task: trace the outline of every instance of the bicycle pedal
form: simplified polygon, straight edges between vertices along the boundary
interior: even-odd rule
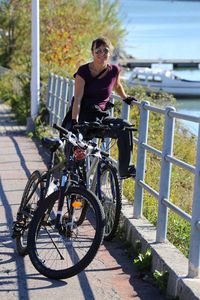
[[[17,222],[13,222],[13,226],[12,229],[13,231],[11,237],[14,239],[19,236],[20,236],[23,230],[25,223],[22,221],[15,221]]]

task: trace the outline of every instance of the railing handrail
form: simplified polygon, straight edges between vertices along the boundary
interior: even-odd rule
[[[134,208],[134,217],[138,218],[142,217],[143,199],[143,193],[145,189],[147,191],[158,200],[158,216],[156,242],[165,242],[167,233],[168,208],[186,220],[191,224],[191,230],[189,254],[189,259],[188,276],[194,278],[200,276],[200,236],[199,232],[200,226],[200,143],[200,129],[198,134],[196,166],[193,166],[173,156],[174,123],[176,119],[186,120],[198,123],[200,128],[200,117],[178,113],[172,106],[165,109],[150,105],[149,102],[143,101],[133,104],[139,107],[140,113],[140,119],[138,140],[134,137],[133,142],[138,146],[137,161],[137,171],[135,181]],[[60,77],[54,74],[50,74],[48,83],[47,100],[47,107],[50,113],[50,125],[57,123],[60,125],[69,107],[74,91],[74,81],[66,78]],[[170,197],[171,167],[174,164],[195,174],[192,215],[190,215],[171,202]],[[148,136],[149,112],[154,112],[164,115],[165,119],[163,144],[162,151],[161,151],[147,144]],[[147,150],[161,158],[161,171],[159,192],[155,190],[147,184],[145,182],[146,154]],[[123,103],[121,117],[128,120],[130,107],[125,103]],[[120,100],[121,98],[113,94],[110,101]]]

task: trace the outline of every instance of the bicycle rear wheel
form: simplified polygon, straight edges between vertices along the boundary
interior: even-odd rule
[[[14,228],[14,232],[16,240],[16,248],[19,255],[24,256],[28,254],[27,243],[27,235],[30,222],[32,219],[34,213],[38,205],[38,201],[40,200],[43,184],[41,180],[41,173],[37,170],[33,172],[28,180],[26,185],[24,191],[19,209],[17,213],[17,220],[15,223]]]
[[[109,163],[102,161],[100,161],[97,168],[97,189],[96,193],[104,209],[105,217],[105,229],[104,240],[111,241],[115,235],[120,219],[121,210],[122,204],[122,191],[120,182],[116,168]]]
[[[61,230],[56,225],[56,213],[58,204],[59,192],[55,192],[45,199],[45,201],[43,205],[39,207],[34,216],[28,233],[28,247],[30,259],[37,270],[46,277],[57,279],[69,278],[77,274],[86,268],[95,256],[103,239],[104,229],[104,214],[100,203],[94,194],[81,187],[71,187],[67,191],[65,197],[66,200],[62,211]],[[77,227],[76,220],[82,212],[82,204],[87,203],[88,206],[85,218],[82,224]],[[73,218],[71,218],[69,212],[72,208],[73,212]]]

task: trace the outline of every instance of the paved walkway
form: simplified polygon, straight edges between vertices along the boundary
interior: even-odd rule
[[[15,220],[16,212],[20,202],[22,194],[27,178],[34,169],[43,169],[44,165],[40,152],[34,141],[25,136],[25,127],[17,126],[9,109],[6,105],[0,102],[0,299],[5,300],[25,300],[44,299],[53,300],[65,298],[71,300],[80,300],[84,299],[91,300],[125,299],[164,300],[165,298],[159,294],[158,290],[151,286],[150,284],[139,279],[130,258],[128,258],[125,251],[122,247],[119,242],[115,241],[111,243],[104,243],[101,247],[96,257],[86,270],[75,277],[59,281],[51,280],[41,275],[35,270],[30,261],[28,256],[24,258],[18,256],[15,250],[15,243],[10,236],[13,220]]]

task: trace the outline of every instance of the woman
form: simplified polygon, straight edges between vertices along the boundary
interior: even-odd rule
[[[75,89],[74,98],[72,106],[71,127],[72,127],[79,122],[88,121],[96,121],[97,119],[101,119],[102,123],[107,124],[112,123],[122,125],[131,125],[128,122],[118,118],[109,117],[106,111],[108,106],[110,96],[113,89],[126,103],[130,104],[132,100],[136,100],[135,98],[127,96],[121,83],[120,76],[120,71],[119,66],[108,64],[113,48],[111,43],[107,38],[101,37],[93,41],[91,49],[93,58],[92,62],[80,66],[78,70],[75,74]],[[135,176],[135,166],[130,165],[132,148],[132,134],[130,131],[115,129],[109,135],[110,137],[118,139],[119,159],[119,173],[121,178],[127,178],[131,176]],[[64,120],[63,125],[67,124]]]

